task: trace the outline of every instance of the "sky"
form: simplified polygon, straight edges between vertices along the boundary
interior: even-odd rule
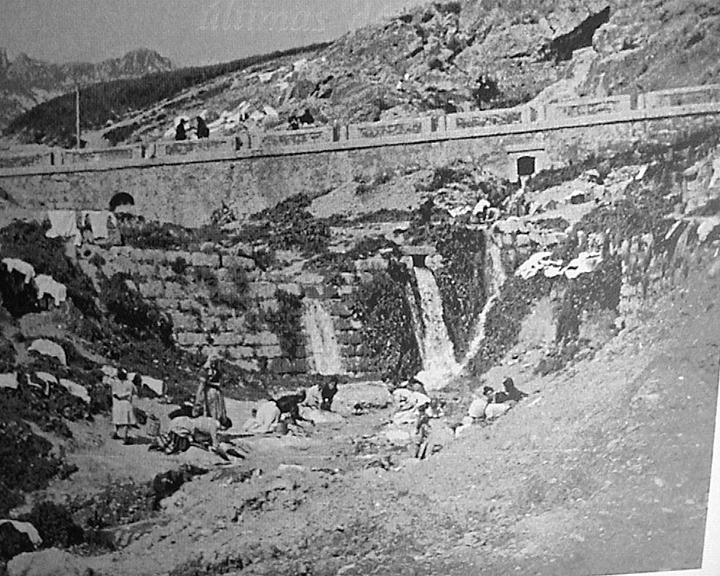
[[[335,39],[350,30],[401,12],[403,8],[428,2],[426,0],[0,0],[0,48],[6,48],[11,61],[21,51],[36,59],[54,62],[82,61],[95,62],[120,56],[136,48],[151,48],[181,66],[222,62],[245,56]]]

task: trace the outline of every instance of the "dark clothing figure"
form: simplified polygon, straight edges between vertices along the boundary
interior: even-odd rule
[[[323,383],[320,386],[320,390],[322,398],[320,409],[326,411],[330,411],[332,403],[334,397],[337,392],[337,382],[333,381],[329,382]]]
[[[516,388],[513,379],[508,377],[503,382],[504,389],[504,393],[507,399],[501,401],[514,401],[516,402],[529,395],[527,393],[523,392]]]
[[[185,120],[181,120],[177,126],[175,136],[175,140],[178,141],[186,140],[187,136],[185,126]]]
[[[210,133],[209,129],[206,123],[202,117],[198,116],[196,119],[197,123],[197,136],[199,139],[204,138],[208,138]]]
[[[297,118],[301,126],[302,125],[310,125],[314,124],[314,118],[308,109],[305,109],[304,113],[298,118]]]
[[[305,400],[306,394],[304,390],[298,393],[283,396],[275,401],[277,406],[280,411],[282,417],[283,414],[288,414],[293,424],[297,424],[300,421],[306,421],[314,424],[314,422],[301,416],[299,409],[300,404]]]

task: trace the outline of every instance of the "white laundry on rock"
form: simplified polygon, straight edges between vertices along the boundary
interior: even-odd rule
[[[67,300],[67,289],[65,285],[56,281],[50,276],[42,274],[36,277],[34,281],[38,294],[38,299],[42,299],[46,294],[52,297],[56,306],[58,306]]]
[[[29,283],[35,276],[35,271],[32,265],[22,260],[15,258],[4,258],[2,262],[10,272],[16,271],[24,276],[24,282]]]
[[[89,404],[91,399],[87,390],[84,386],[78,384],[68,379],[60,378],[58,383],[69,391],[72,395],[77,397]]]
[[[17,389],[18,385],[17,374],[15,373],[8,373],[4,374],[0,374],[0,388],[11,389]]]
[[[476,397],[472,402],[469,407],[468,412],[469,417],[476,419],[484,418],[486,408],[489,403],[487,397],[483,396],[481,397]]]
[[[29,351],[35,351],[41,354],[57,358],[63,365],[66,365],[66,356],[62,347],[51,340],[43,339],[36,339],[27,350]]]

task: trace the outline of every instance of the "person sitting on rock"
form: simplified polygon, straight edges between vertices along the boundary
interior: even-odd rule
[[[322,399],[320,406],[320,409],[326,411],[330,411],[331,409],[332,402],[337,392],[339,380],[337,376],[334,376],[329,382],[325,382],[320,385],[320,392]]]
[[[198,139],[208,138],[210,133],[209,129],[204,119],[200,115],[196,119],[197,127],[196,132]]]
[[[506,397],[506,401],[510,401],[517,402],[524,398],[528,396],[528,394],[517,389],[512,378],[506,377],[503,382],[503,386]]]
[[[180,119],[180,121],[176,127],[175,138],[176,141],[182,141],[187,139],[187,135],[185,125],[186,122],[185,119]]]
[[[301,390],[300,392],[283,396],[276,400],[275,403],[280,412],[281,418],[283,414],[288,414],[291,423],[297,425],[299,421],[305,421],[314,425],[314,421],[303,417],[300,413],[299,407],[305,400],[307,395],[305,390]]]
[[[484,389],[484,394],[489,400],[489,402],[485,409],[485,420],[490,421],[506,413],[511,407],[511,403],[505,401],[505,392],[501,391],[495,392],[491,387],[487,386]]]

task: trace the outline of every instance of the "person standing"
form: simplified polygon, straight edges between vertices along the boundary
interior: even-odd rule
[[[193,409],[193,416],[207,416],[222,422],[227,418],[226,404],[220,387],[221,375],[219,368],[219,360],[215,359],[210,364],[207,370],[207,376],[200,384],[196,393]]]
[[[130,434],[130,427],[138,425],[137,423],[134,411],[133,401],[137,393],[136,387],[127,377],[127,371],[121,367],[117,370],[117,374],[112,383],[112,397],[113,401],[112,410],[112,418],[115,428],[114,439],[122,439],[125,445],[131,443]]]

